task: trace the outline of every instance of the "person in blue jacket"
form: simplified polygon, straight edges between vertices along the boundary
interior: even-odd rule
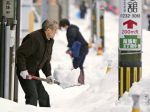
[[[87,13],[87,8],[85,4],[85,0],[84,2],[83,0],[80,6],[80,18],[83,19],[85,18],[85,14]]]
[[[65,52],[71,55],[73,59],[73,61],[72,61],[74,69],[80,68],[80,73],[78,79],[78,83],[83,84],[84,84],[84,71],[83,64],[85,60],[86,56],[88,53],[88,44],[84,38],[79,30],[79,29],[76,25],[70,24],[69,20],[67,19],[61,19],[59,23],[59,27],[62,28],[63,28],[67,30],[66,35],[68,43],[67,47],[70,48]]]

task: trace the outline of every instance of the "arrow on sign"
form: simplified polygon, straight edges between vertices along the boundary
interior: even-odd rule
[[[136,22],[132,20],[127,20],[129,21],[125,21],[123,24],[123,25],[127,25],[128,30],[129,29],[133,29],[133,25],[136,25],[137,27],[137,22]]]

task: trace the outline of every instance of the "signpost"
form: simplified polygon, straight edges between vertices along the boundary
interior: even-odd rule
[[[119,97],[121,97],[125,91],[129,91],[130,88],[135,81],[139,81],[141,77],[141,68],[142,64],[141,60],[142,46],[142,22],[141,24],[142,16],[142,1],[140,0],[121,0],[120,3],[120,10],[119,29],[119,69]]]
[[[142,27],[141,23],[142,15],[141,16],[142,12],[142,4],[141,0],[123,0],[120,4],[120,12],[121,10],[120,15],[120,21],[119,25],[120,27],[119,34],[120,40],[119,49],[122,50],[132,51],[131,50],[137,51],[141,50],[141,31]]]
[[[15,40],[18,40],[19,34],[19,28],[18,29],[19,24],[18,25],[17,21],[19,22],[19,18],[20,18],[17,13],[18,11],[19,13],[18,7],[20,7],[20,0],[1,0],[0,3],[0,37],[1,37],[0,41],[1,45],[0,50],[1,54],[0,52],[0,97],[6,98],[8,99],[17,101],[17,97],[18,89],[17,91],[18,86],[17,79],[15,76],[15,55],[16,47],[17,45]],[[10,43],[8,42],[12,40],[12,42]],[[17,31],[18,33],[16,35],[16,31]],[[17,30],[16,29],[16,25],[17,26]],[[17,35],[17,37],[15,36]]]

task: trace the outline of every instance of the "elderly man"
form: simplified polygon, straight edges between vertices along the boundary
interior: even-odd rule
[[[17,75],[21,85],[25,93],[26,104],[37,106],[37,101],[39,102],[39,106],[44,107],[50,107],[50,103],[49,96],[44,87],[41,81],[36,80],[32,80],[32,76],[38,76],[39,78],[39,70],[41,69],[45,75],[47,79],[47,82],[51,82],[52,81],[51,74],[51,66],[50,62],[52,53],[52,49],[54,41],[54,39],[53,39],[57,30],[58,26],[57,22],[54,20],[50,20],[46,19],[42,24],[42,29],[37,30],[29,34],[24,38],[22,43],[20,47],[17,50],[16,57],[16,61]]]

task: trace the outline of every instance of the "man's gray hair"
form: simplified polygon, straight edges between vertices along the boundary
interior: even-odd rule
[[[58,22],[54,20],[50,19],[46,19],[42,24],[42,29],[45,31],[49,28],[53,30],[58,28]]]

